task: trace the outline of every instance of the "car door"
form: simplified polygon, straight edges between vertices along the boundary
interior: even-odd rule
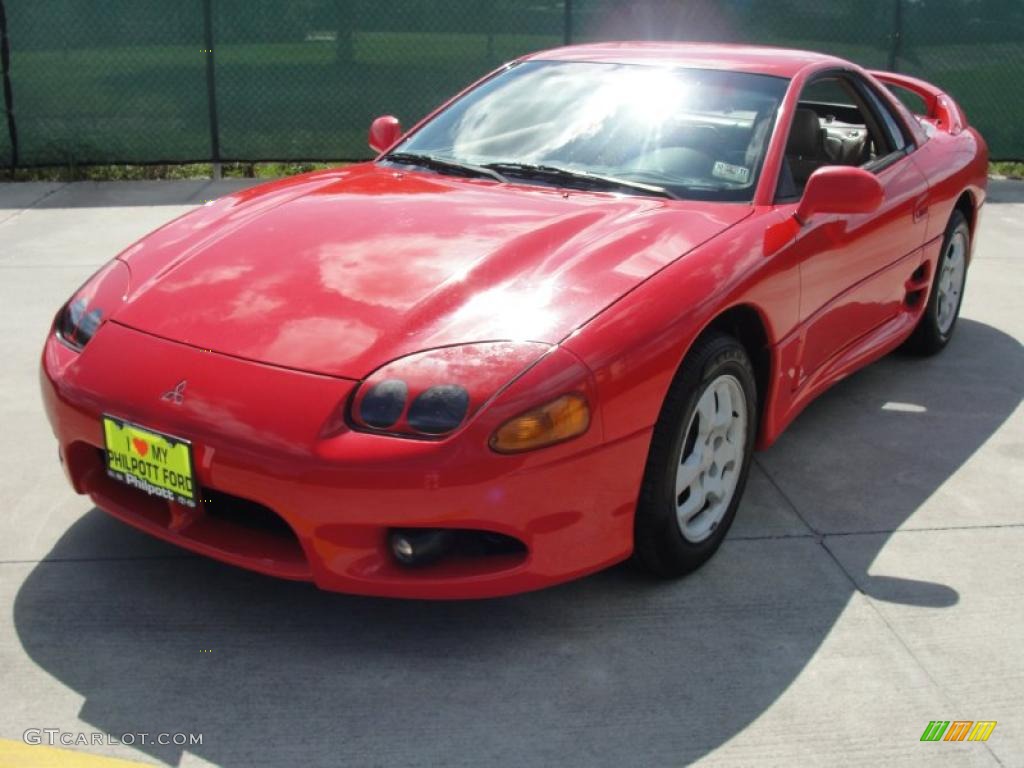
[[[797,170],[806,174],[817,166],[841,164],[858,165],[876,174],[884,190],[884,201],[876,213],[853,215],[817,215],[805,223],[793,245],[792,262],[799,265],[801,280],[800,316],[803,332],[800,372],[793,382],[796,387],[823,369],[831,358],[898,315],[907,298],[905,284],[919,265],[927,222],[927,181],[909,157],[914,149],[907,134],[866,80],[851,72],[830,73],[809,83],[801,95],[799,109],[815,110],[821,127],[820,147],[796,147],[807,153],[814,149],[817,154],[795,160],[809,165]],[[798,200],[800,189],[790,186],[787,193]],[[787,195],[785,179],[780,179],[780,195]],[[787,165],[794,162],[794,155],[787,150]]]

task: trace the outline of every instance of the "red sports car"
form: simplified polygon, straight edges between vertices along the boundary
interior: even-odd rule
[[[369,133],[375,161],[281,180],[225,197],[177,219],[129,248],[90,278],[57,314],[41,359],[43,396],[70,483],[107,512],[164,540],[237,565],[343,592],[410,597],[466,598],[520,592],[575,578],[631,557],[662,577],[679,576],[701,565],[720,546],[740,503],[754,447],[765,449],[812,399],[836,381],[903,344],[925,354],[942,350],[954,331],[986,187],[987,147],[953,99],[928,83],[813,53],[756,47],[618,42],[563,48],[520,58],[479,81],[403,135],[395,117],[377,118]],[[893,93],[918,102],[922,115],[913,115]]]

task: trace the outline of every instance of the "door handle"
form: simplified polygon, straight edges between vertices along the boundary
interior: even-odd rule
[[[928,216],[929,206],[927,199],[920,199],[915,204],[913,215],[914,222],[920,221]]]

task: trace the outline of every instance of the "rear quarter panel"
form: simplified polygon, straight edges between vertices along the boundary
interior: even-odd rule
[[[928,180],[929,188],[929,215],[926,243],[942,236],[957,201],[964,192],[970,193],[974,205],[975,220],[970,222],[973,231],[976,227],[978,215],[985,201],[987,184],[988,150],[983,138],[974,128],[970,127],[956,134],[951,134],[938,130],[911,155],[912,159]]]
[[[930,190],[928,227],[925,242],[929,243],[942,236],[957,200],[966,192],[971,196],[975,214],[970,224],[973,232],[976,228],[978,215],[985,201],[989,157],[987,145],[978,131],[969,125],[968,116],[956,101],[934,84],[903,74],[876,71],[864,74],[874,82],[882,95],[911,131],[917,148],[911,156],[928,181]],[[888,86],[910,92],[922,101],[926,114],[918,118],[898,99]]]

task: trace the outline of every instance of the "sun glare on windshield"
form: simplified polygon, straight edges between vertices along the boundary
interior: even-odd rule
[[[514,66],[467,93],[399,146],[399,152],[428,154],[436,158],[483,166],[497,164],[506,175],[518,172],[509,165],[549,166],[667,190],[673,197],[736,201],[750,201],[777,111],[788,81],[759,74],[615,63],[529,61]],[[565,178],[554,181],[520,169],[516,181],[531,183],[568,183]],[[639,187],[625,193],[646,194]]]

